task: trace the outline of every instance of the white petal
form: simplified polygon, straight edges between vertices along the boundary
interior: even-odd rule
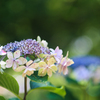
[[[42,46],[47,47],[48,43],[44,40],[41,41]]]
[[[6,68],[8,68],[12,67],[13,63],[13,60],[12,59],[8,59],[6,62]]]
[[[14,52],[14,58],[19,58],[20,56],[20,51],[18,50]]]
[[[18,65],[15,61],[13,64],[13,70],[15,70],[18,66]]]
[[[12,52],[7,52],[7,56],[9,59],[13,59],[13,55]]]
[[[55,52],[55,50],[51,48],[50,47],[51,54],[54,54]]]
[[[21,57],[15,61],[20,65],[22,65],[26,63],[27,61],[25,58]]]
[[[31,68],[26,68],[23,74],[22,75],[24,78],[27,74],[29,76],[34,73],[35,69]]]
[[[2,65],[0,66],[4,69],[6,69],[6,65]]]
[[[6,67],[6,62],[2,61],[1,60],[0,64],[3,69],[7,68]]]
[[[37,36],[37,41],[40,42],[41,42],[41,40],[40,36]]]
[[[3,46],[0,46],[0,52],[2,50]]]
[[[5,65],[7,63],[3,61],[0,61],[1,66],[2,65]]]

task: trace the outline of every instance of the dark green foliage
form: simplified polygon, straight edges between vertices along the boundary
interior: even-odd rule
[[[38,71],[35,71],[34,74],[30,75],[32,76],[26,76],[30,79],[32,80],[30,81],[37,82],[44,82],[48,80],[48,76],[47,75],[42,77],[43,76],[38,76]]]
[[[2,96],[0,96],[0,100],[7,100]]]
[[[100,43],[99,45],[100,40],[99,35],[100,29],[99,31],[100,23],[100,12],[99,14],[100,8],[100,1],[98,0],[56,0],[58,1],[54,0],[7,0],[9,1],[2,0],[0,3],[0,15],[1,13],[0,20],[0,44],[3,45],[9,42],[12,42],[16,40],[21,41],[19,40],[30,38],[36,38],[38,34],[39,35],[44,39],[48,41],[49,43],[49,47],[53,47],[54,48],[58,45],[63,49],[65,54],[67,49],[68,51],[73,43],[73,40],[75,40],[79,37],[84,35],[89,37],[93,43],[93,47],[89,54],[95,54],[100,55],[99,51]],[[71,52],[70,54],[73,56],[73,55]],[[95,35],[95,39],[94,37]]]

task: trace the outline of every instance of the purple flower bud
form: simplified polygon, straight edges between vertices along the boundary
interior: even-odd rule
[[[28,40],[23,40],[19,42],[17,41],[16,40],[13,44],[12,42],[10,43],[9,43],[3,47],[3,50],[7,52],[11,51],[12,52],[17,51],[15,50],[20,50],[21,53],[25,55],[28,54],[33,54],[33,52],[36,56],[42,53],[45,54],[50,54],[50,50],[47,48],[46,47],[42,47],[39,42],[38,42],[34,39],[35,40],[30,39],[26,39]]]

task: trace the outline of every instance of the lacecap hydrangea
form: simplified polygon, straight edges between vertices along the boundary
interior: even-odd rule
[[[51,74],[57,72],[61,73],[61,71],[64,75],[68,74],[68,66],[72,65],[74,63],[73,60],[68,58],[68,51],[67,54],[64,58],[62,54],[64,52],[57,46],[55,50],[51,48],[48,47],[48,43],[44,40],[41,40],[41,39],[38,35],[37,40],[29,39],[23,40],[19,42],[18,41],[12,42],[0,47],[0,71],[3,72],[3,69],[7,68],[11,68],[12,67],[14,71],[18,72],[23,71],[22,75],[24,78],[27,74],[29,76],[35,73],[34,72],[34,71],[38,71],[38,76],[43,76],[47,75],[51,77],[53,75]],[[7,57],[8,59],[6,60],[3,58]]]

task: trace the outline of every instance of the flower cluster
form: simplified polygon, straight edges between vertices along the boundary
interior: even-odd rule
[[[83,56],[81,57],[74,57],[73,60],[75,63],[74,65],[70,66],[71,70],[73,70],[69,73],[69,77],[76,80],[77,81],[81,84],[86,84],[91,80],[95,83],[100,83],[100,57],[96,56]]]
[[[16,51],[17,50],[21,50],[19,51],[25,55],[29,54],[33,54],[34,53],[36,55],[38,55],[42,53],[47,54],[51,53],[50,52],[50,50],[48,48],[41,46],[39,42],[34,39],[35,40],[29,39],[25,40],[23,40],[19,42],[15,41],[14,43],[10,42],[12,43],[9,43],[3,47],[3,50],[7,52],[11,51],[12,52]]]
[[[73,60],[69,59],[68,56],[68,51],[67,54],[64,58],[62,54],[63,53],[61,49],[59,49],[58,45],[55,50],[47,48],[48,44],[45,40],[40,41],[42,40],[41,39],[38,35],[37,40],[34,39],[34,40],[31,39],[23,40],[19,42],[15,41],[14,43],[9,43],[6,45],[1,47],[0,50],[0,54],[2,57],[6,57],[6,55],[8,59],[5,62],[1,60],[4,60],[0,58],[1,62],[0,60],[0,68],[2,71],[3,73],[3,69],[7,68],[11,68],[12,67],[14,71],[21,72],[19,71],[23,71],[22,77],[23,76],[24,78],[27,74],[29,76],[35,73],[34,72],[34,71],[38,71],[38,75],[41,76],[45,76],[47,74],[48,76],[52,76],[52,73],[55,73],[57,70],[60,74],[62,71],[65,76],[68,72],[68,68],[66,68],[74,63]]]

